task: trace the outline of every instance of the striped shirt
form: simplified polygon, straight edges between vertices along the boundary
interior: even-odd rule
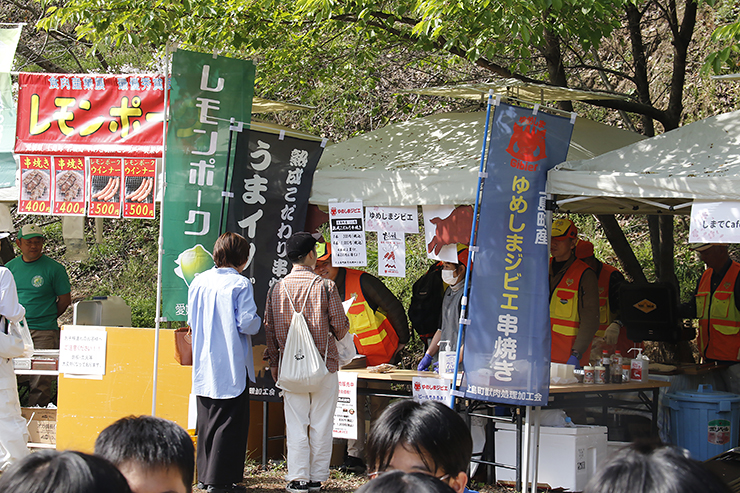
[[[300,312],[305,302],[304,316],[317,348],[322,357],[328,349],[326,360],[327,369],[331,372],[336,372],[338,368],[338,355],[334,337],[329,337],[330,330],[337,339],[342,339],[349,329],[349,322],[345,314],[337,288],[333,281],[327,281],[328,293],[323,284],[322,279],[314,273],[311,267],[304,265],[293,265],[292,271],[271,290],[267,299],[264,317],[270,367],[278,367],[279,357],[284,348],[293,313],[290,301],[292,300],[296,310]]]

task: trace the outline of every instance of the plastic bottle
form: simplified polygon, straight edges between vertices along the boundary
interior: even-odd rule
[[[621,373],[622,367],[622,359],[621,352],[617,349],[611,357],[611,383],[619,384],[622,383],[622,377]]]
[[[573,423],[571,418],[567,416],[565,418],[565,427],[575,427],[577,426]]]
[[[606,372],[604,367],[602,366],[598,366],[594,367],[594,383],[597,384],[605,384],[606,382],[605,378]]]
[[[588,366],[584,366],[584,379],[583,383],[586,384],[593,384],[595,383],[595,379],[594,368],[593,366],[587,365]]]
[[[630,375],[631,365],[623,360],[622,368],[621,373],[621,377],[622,383],[629,383],[630,381]]]
[[[441,341],[439,355],[438,359],[439,363],[439,375],[446,378],[452,379],[454,374],[456,352],[451,350],[451,346],[450,341]]]
[[[642,354],[642,348],[633,348],[628,351],[637,351],[637,356],[631,361],[630,381],[644,382],[648,382],[648,369],[649,359]]]
[[[602,350],[602,357],[600,363],[600,365],[604,367],[605,372],[604,375],[604,383],[609,383],[611,374],[610,373],[610,368],[611,360],[607,350]]]

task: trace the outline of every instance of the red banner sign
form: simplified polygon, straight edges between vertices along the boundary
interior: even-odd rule
[[[25,155],[20,157],[20,199],[18,205],[18,212],[24,214],[49,214],[51,210],[52,196],[52,189],[51,160],[51,156],[31,156]]]
[[[21,154],[74,155],[154,156],[159,158],[162,153],[164,109],[164,77],[155,75],[105,75],[20,73],[19,78],[20,91],[18,104],[15,153]]]

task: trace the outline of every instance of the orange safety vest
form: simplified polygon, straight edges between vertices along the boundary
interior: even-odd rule
[[[551,294],[550,309],[551,333],[551,361],[557,363],[567,363],[572,351],[572,346],[578,333],[580,325],[580,318],[578,308],[578,290],[583,273],[590,267],[582,261],[577,258],[569,267]],[[590,345],[581,358],[581,365],[588,364],[590,350]]]
[[[350,332],[356,335],[354,339],[357,352],[366,356],[368,366],[374,366],[389,362],[397,349],[399,340],[395,331],[385,315],[380,310],[374,311],[365,300],[361,289],[360,278],[363,272],[358,270],[346,269],[345,284],[345,300],[355,296],[355,300],[349,309],[347,315],[350,325]]]
[[[727,361],[740,361],[740,311],[736,308],[734,288],[740,269],[740,264],[733,261],[726,274],[713,294],[711,292],[711,281],[712,269],[706,269],[700,280],[696,295],[697,316],[700,320],[700,326],[699,341],[700,349],[705,358]]]

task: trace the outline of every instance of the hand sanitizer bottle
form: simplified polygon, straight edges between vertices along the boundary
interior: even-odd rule
[[[455,364],[456,352],[451,350],[451,346],[450,341],[441,341],[440,346],[442,348],[439,353],[439,374],[443,377],[449,379],[453,378],[455,371]]]
[[[648,369],[649,359],[642,354],[642,348],[633,348],[628,351],[637,351],[637,356],[631,361],[630,381],[644,382],[648,382]]]

